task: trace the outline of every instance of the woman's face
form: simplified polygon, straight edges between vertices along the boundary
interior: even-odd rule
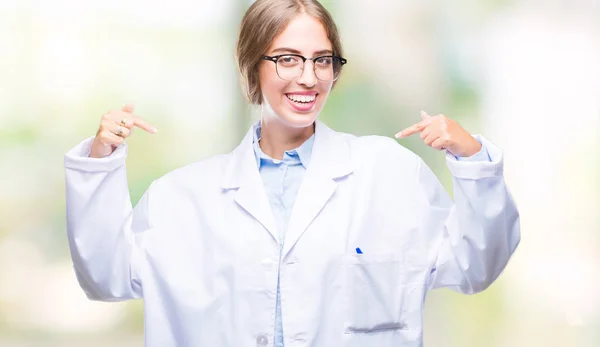
[[[307,60],[300,76],[290,81],[282,79],[278,76],[275,63],[265,60],[259,64],[259,78],[263,99],[262,116],[276,119],[291,127],[298,128],[310,126],[315,120],[323,107],[334,82],[319,80],[315,74],[313,62]],[[291,20],[285,30],[275,38],[265,55],[272,56],[293,53],[309,58],[332,54],[332,45],[323,26],[319,20],[306,14],[301,14]]]

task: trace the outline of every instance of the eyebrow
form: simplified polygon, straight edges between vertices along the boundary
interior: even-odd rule
[[[274,50],[273,49],[273,54],[280,52],[297,54],[301,55],[301,52],[295,49],[283,47],[282,48],[278,48]],[[325,49],[327,50],[314,51],[313,56],[330,55],[334,53],[330,50]]]

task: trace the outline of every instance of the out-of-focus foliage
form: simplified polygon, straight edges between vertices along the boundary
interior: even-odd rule
[[[505,176],[522,214],[523,242],[503,275],[491,288],[475,296],[462,296],[445,289],[429,295],[426,309],[425,346],[496,347],[592,347],[600,345],[600,270],[599,173],[600,143],[600,4],[597,0],[567,1],[504,0],[437,2],[375,0],[365,1],[324,1],[339,25],[349,62],[320,118],[335,129],[360,135],[375,134],[389,136],[419,120],[419,110],[444,114],[461,122],[470,132],[481,133],[505,150]],[[63,153],[95,132],[103,112],[133,102],[137,113],[158,127],[159,133],[153,136],[137,130],[129,142],[128,175],[134,204],[152,181],[173,169],[214,154],[230,151],[242,137],[256,112],[244,103],[239,90],[233,55],[237,28],[248,1],[54,1],[0,1],[0,346],[142,346],[143,302],[113,304],[90,302],[78,287],[70,262],[65,231]],[[442,154],[426,148],[417,135],[400,142],[424,158],[450,192],[452,185]]]

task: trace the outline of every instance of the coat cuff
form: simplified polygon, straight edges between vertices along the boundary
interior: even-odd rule
[[[95,137],[90,137],[77,145],[66,153],[64,157],[64,162],[65,168],[79,171],[90,172],[109,172],[125,165],[128,150],[126,142],[124,143],[116,149],[115,149],[111,155],[103,158],[90,158],[91,146]]]
[[[446,153],[446,163],[451,172],[454,177],[464,179],[473,179],[473,180],[485,178],[503,176],[503,154],[501,149],[480,135],[473,135],[482,145],[487,151],[490,161],[459,161],[455,156],[450,153]]]
[[[491,160],[488,153],[487,149],[484,144],[481,143],[480,135],[478,139],[476,136],[476,140],[481,144],[481,148],[480,151],[473,155],[468,157],[461,157],[455,156],[458,161],[465,161],[478,162],[476,161],[490,162]]]

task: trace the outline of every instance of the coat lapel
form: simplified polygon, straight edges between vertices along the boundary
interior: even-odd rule
[[[286,256],[309,226],[325,206],[333,195],[338,184],[336,180],[349,174],[353,171],[350,159],[350,150],[346,139],[340,134],[336,133],[321,122],[317,120],[315,130],[315,140],[312,151],[310,162],[296,197],[285,235],[284,247],[282,257]]]
[[[226,190],[233,189],[238,189],[235,193],[235,202],[265,227],[275,240],[278,241],[276,225],[272,210],[270,206],[263,182],[260,176],[252,143],[254,127],[251,127],[239,146],[230,154],[231,158],[225,171],[221,188]]]
[[[287,227],[282,257],[285,257],[332,197],[338,184],[337,180],[353,172],[350,156],[350,149],[345,136],[330,129],[320,121],[316,121],[315,130],[315,141],[313,145],[310,162],[300,187]],[[274,217],[259,171],[252,144],[254,127],[251,127],[239,146],[231,154],[224,175],[221,188],[225,190],[236,189],[235,198],[236,203],[266,228],[276,242],[279,239]]]

